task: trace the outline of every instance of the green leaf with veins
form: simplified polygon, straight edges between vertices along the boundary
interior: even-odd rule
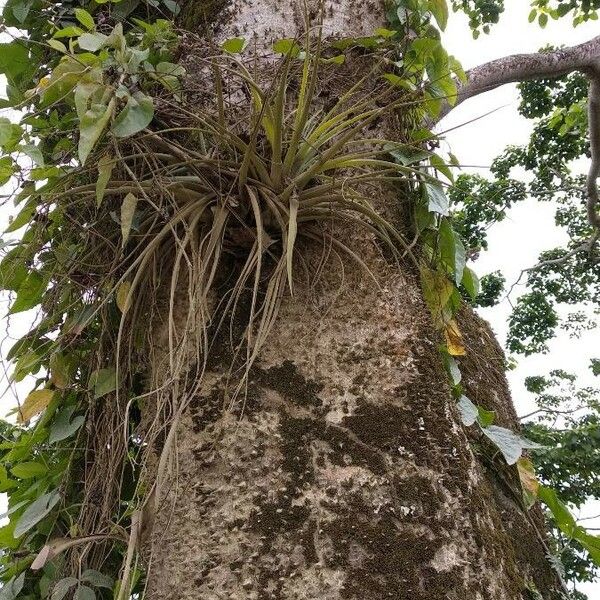
[[[83,115],[80,120],[80,136],[78,148],[78,153],[81,164],[84,165],[93,148],[105,129],[113,113],[116,102],[114,97],[110,99],[107,105],[100,103],[93,103],[90,107]]]
[[[64,440],[70,437],[79,430],[85,421],[85,416],[77,416],[71,420],[72,415],[75,410],[75,407],[71,407],[63,408],[55,418],[50,431],[48,441],[51,444]]]
[[[112,132],[116,137],[121,138],[131,136],[141,131],[151,123],[154,115],[154,106],[152,98],[141,92],[136,92],[133,96],[129,96],[126,105],[115,119],[112,128]]]
[[[61,497],[57,490],[43,495],[30,504],[18,520],[15,526],[14,537],[18,538],[28,531],[49,514],[59,501]]]
[[[521,436],[508,429],[498,426],[490,425],[489,427],[485,427],[480,431],[493,442],[503,455],[508,465],[514,465],[522,454],[523,449],[532,448],[530,449],[540,448],[540,445]]]

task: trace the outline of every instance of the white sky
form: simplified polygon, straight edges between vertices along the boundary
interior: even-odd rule
[[[465,69],[508,54],[535,51],[547,43],[573,45],[599,34],[600,27],[597,21],[572,29],[568,17],[557,22],[550,21],[546,29],[542,30],[526,21],[530,8],[526,0],[505,0],[506,10],[499,24],[492,28],[492,33],[473,41],[465,16],[452,14],[444,38],[445,47],[461,61]],[[486,166],[509,144],[527,143],[532,123],[517,114],[518,94],[514,85],[508,85],[495,91],[470,100],[451,112],[441,124],[441,129],[448,129],[482,115],[495,108],[505,106],[493,114],[449,133],[445,139],[462,164]],[[509,218],[493,227],[489,235],[490,251],[482,254],[474,266],[479,275],[501,268],[510,287],[522,269],[535,264],[539,252],[561,242],[563,235],[554,227],[552,206],[531,200],[523,203],[511,211]],[[532,396],[522,387],[525,375],[542,374],[553,368],[561,368],[578,373],[581,384],[592,382],[587,366],[591,357],[599,357],[598,332],[592,331],[574,340],[563,334],[551,343],[549,355],[519,358],[519,366],[509,376],[514,401],[520,415],[528,412],[533,408]],[[482,315],[490,321],[502,342],[506,333],[506,318],[510,311],[510,304],[505,300],[500,306],[481,310]],[[600,583],[578,586],[593,599],[600,596]],[[13,319],[15,328],[26,331],[29,318]],[[600,513],[600,505],[587,507],[586,514]],[[6,209],[1,210],[0,225],[6,222]],[[5,353],[10,344],[3,344],[0,351]],[[20,388],[18,395],[22,398],[27,389]],[[600,523],[588,521],[587,525],[599,527]],[[486,169],[476,169],[479,174],[486,174]],[[4,304],[0,303],[0,313],[5,312]],[[0,396],[4,390],[4,381],[0,386]],[[521,292],[516,288],[513,299]],[[0,9],[5,2],[0,0]]]

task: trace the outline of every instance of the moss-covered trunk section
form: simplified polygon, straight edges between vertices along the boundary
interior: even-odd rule
[[[550,600],[559,582],[547,561],[537,516],[523,509],[517,475],[477,440],[469,440],[459,418],[438,351],[439,337],[433,328],[413,268],[388,264],[372,240],[358,239],[347,231],[344,241],[360,256],[371,272],[333,251],[307,251],[298,263],[299,278],[292,297],[285,298],[276,325],[248,377],[248,384],[231,407],[227,401],[231,355],[215,353],[200,390],[180,420],[167,484],[162,487],[152,533],[146,544],[149,600],[343,600],[520,600],[536,589]],[[303,6],[286,0],[236,0],[230,3],[187,3],[182,13],[187,27],[211,29],[218,41],[237,35],[255,36],[256,46],[267,48],[275,37],[294,37],[302,25]],[[502,425],[517,427],[503,372],[501,353],[487,326],[469,312],[462,315],[469,353],[463,362],[466,386],[475,401],[497,410]],[[325,5],[325,29],[341,35],[368,33],[383,22],[383,7],[343,0]],[[309,2],[308,16],[318,9]]]
[[[367,273],[353,266],[342,272],[338,260],[330,258],[316,285],[298,285],[295,297],[287,300],[266,348],[251,374],[245,401],[232,410],[224,410],[225,364],[205,375],[204,390],[193,401],[180,426],[169,492],[162,498],[153,533],[148,597],[152,600],[197,599],[417,600],[479,598],[506,600],[524,599],[530,582],[548,598],[556,582],[531,518],[520,505],[520,491],[512,469],[476,456],[458,419],[437,348],[438,343],[414,277],[389,266],[371,247],[358,248],[382,286],[378,288]],[[467,362],[468,386],[479,387],[478,400],[492,408],[504,406],[504,421],[511,421],[512,410],[500,369],[501,355],[485,324],[472,315],[462,316],[470,321],[468,344],[477,364],[475,372]]]

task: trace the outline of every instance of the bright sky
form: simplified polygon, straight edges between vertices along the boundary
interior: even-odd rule
[[[528,22],[529,3],[523,0],[505,0],[506,9],[499,24],[492,28],[492,33],[473,41],[464,14],[452,14],[443,39],[446,49],[458,58],[465,69],[509,54],[532,52],[549,43],[556,46],[578,44],[599,34],[598,21],[572,28],[568,18],[557,21],[550,21],[544,30]],[[532,123],[517,114],[519,98],[515,85],[507,85],[490,93],[468,100],[449,114],[440,125],[443,130],[465,123],[496,108],[501,110],[449,133],[446,140],[463,165],[487,166],[507,145],[527,143]],[[490,250],[473,265],[479,275],[499,269],[505,274],[508,288],[516,281],[522,269],[536,264],[539,252],[561,243],[563,235],[554,225],[554,212],[549,204],[530,200],[514,208],[507,219],[491,228],[489,239]],[[564,333],[551,342],[549,354],[524,358],[519,356],[517,369],[508,373],[514,402],[520,415],[535,408],[532,397],[524,388],[523,381],[526,375],[544,374],[556,367],[578,374],[578,385],[595,384],[588,366],[590,358],[598,356],[598,331],[591,330],[577,339],[571,339]],[[506,300],[498,306],[479,311],[491,324],[503,343],[507,329],[506,320],[510,310],[510,303]],[[600,597],[600,583],[578,585],[578,589],[588,594],[590,600]],[[596,502],[585,507],[582,515],[600,514],[600,503]],[[588,527],[600,527],[600,521],[586,521]],[[513,301],[524,289],[516,287],[512,297]],[[487,169],[464,169],[485,175]]]
[[[542,30],[528,23],[529,3],[524,0],[506,0],[506,10],[499,24],[492,28],[492,34],[473,40],[465,18],[462,14],[452,15],[444,39],[445,46],[468,68],[492,59],[518,52],[533,52],[548,43],[572,45],[586,40],[598,34],[599,22],[591,22],[573,30],[567,18],[557,22],[550,21],[546,29]],[[507,145],[527,142],[532,123],[517,115],[518,94],[514,85],[509,85],[466,102],[451,113],[441,124],[443,129],[448,129],[482,115],[495,108],[504,107],[494,114],[462,127],[446,135],[448,143],[463,164],[486,167]],[[561,242],[563,236],[553,225],[553,211],[550,205],[528,201],[513,209],[508,219],[492,228],[489,236],[490,248],[474,265],[480,275],[501,268],[509,285],[513,283],[522,269],[535,264],[539,252]],[[519,368],[509,373],[513,397],[519,413],[524,414],[533,408],[532,398],[522,385],[525,375],[542,374],[553,368],[562,368],[579,374],[580,384],[592,383],[587,365],[591,356],[598,356],[597,332],[593,331],[575,340],[563,334],[553,341],[549,355],[519,359]],[[500,306],[482,310],[483,316],[489,320],[502,342],[506,333],[506,318],[510,311],[510,305],[506,300]],[[592,600],[600,595],[600,583],[579,586]],[[12,324],[25,332],[28,318]],[[588,506],[587,514],[600,514],[600,506]],[[5,208],[0,215],[0,230],[6,221]],[[476,171],[482,174],[487,173],[484,167]],[[0,302],[0,313],[6,312]],[[513,298],[521,292],[516,288]],[[0,385],[1,396],[5,383]],[[0,9],[5,2],[0,0]]]

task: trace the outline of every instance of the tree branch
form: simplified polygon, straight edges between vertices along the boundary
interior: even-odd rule
[[[456,103],[452,106],[448,105],[443,108],[441,116],[445,116],[450,110],[469,98],[494,89],[505,84],[545,78],[558,77],[574,71],[580,71],[588,73],[592,71],[600,71],[600,35],[582,44],[549,52],[541,52],[530,54],[518,54],[505,57],[485,63],[472,69],[467,72],[467,83],[459,85]]]
[[[467,72],[467,83],[458,86],[456,101],[453,105],[446,103],[441,112],[440,119],[449,113],[452,109],[468,99],[506,84],[531,80],[558,77],[575,71],[579,71],[586,74],[590,81],[588,97],[588,120],[590,141],[591,163],[587,178],[587,219],[594,229],[600,230],[600,215],[598,211],[600,196],[597,185],[597,179],[600,175],[600,35],[586,42],[572,47],[546,52],[514,55],[495,60],[476,67]]]

